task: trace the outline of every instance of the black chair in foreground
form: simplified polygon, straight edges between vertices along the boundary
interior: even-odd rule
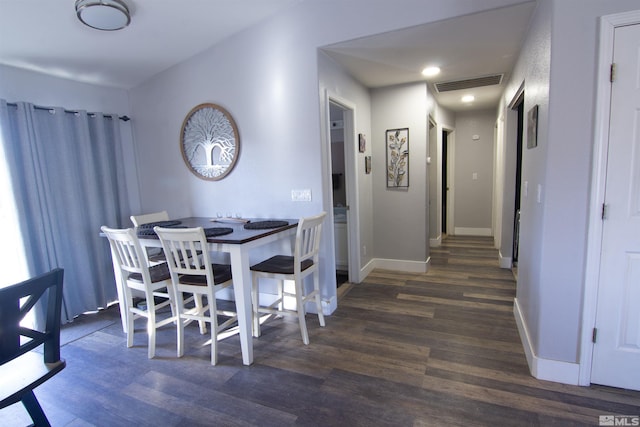
[[[11,286],[0,289],[0,409],[7,407],[21,401],[37,427],[50,425],[33,391],[37,387],[65,368],[67,362],[60,358],[60,332],[63,277],[63,270],[58,268],[39,276]],[[20,323],[37,302],[46,295],[46,323],[44,331],[33,330],[20,325]],[[43,345],[43,354],[31,350]]]

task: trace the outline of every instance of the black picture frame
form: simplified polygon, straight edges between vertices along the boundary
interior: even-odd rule
[[[360,153],[364,153],[366,150],[366,138],[364,134],[360,133],[358,136],[359,146],[359,151]]]
[[[536,103],[529,111],[527,115],[527,148],[530,149],[537,147],[537,137],[538,115],[538,106]]]

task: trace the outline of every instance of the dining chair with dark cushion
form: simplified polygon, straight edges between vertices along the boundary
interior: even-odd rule
[[[294,255],[276,255],[266,260],[251,266],[252,280],[253,330],[255,337],[260,336],[260,313],[296,316],[299,322],[302,338],[305,345],[309,344],[309,338],[305,318],[305,304],[310,300],[314,300],[320,325],[325,327],[325,320],[322,312],[321,295],[319,285],[319,248],[323,222],[327,212],[323,212],[318,215],[301,219],[297,225]],[[259,287],[261,278],[277,279],[278,296],[276,300],[267,306],[261,306],[259,299]],[[307,293],[303,280],[309,275],[313,275],[313,291]],[[295,309],[285,308],[285,297],[293,297],[295,301]],[[284,280],[289,280],[294,282],[293,292],[284,290]]]
[[[127,327],[127,347],[133,347],[134,329],[134,319],[143,318],[147,319],[148,347],[148,358],[153,358],[155,354],[156,340],[156,329],[171,323],[175,322],[175,307],[173,300],[172,284],[167,264],[165,263],[150,265],[133,228],[123,229],[114,229],[104,226],[101,229],[108,239],[111,247],[114,264],[120,270],[122,293],[125,301],[120,301],[120,311],[124,310]],[[144,305],[134,304],[133,289],[143,294],[145,301]],[[172,315],[159,316],[159,310],[170,305]]]
[[[218,341],[219,333],[233,325],[237,320],[237,313],[233,311],[218,310],[216,299],[216,293],[233,285],[231,270],[231,266],[227,264],[213,264],[207,246],[207,239],[203,227],[187,228],[167,228],[155,227],[154,229],[161,242],[166,257],[175,295],[178,329],[178,357],[182,357],[184,353],[184,327],[186,322],[194,320],[201,322],[208,322],[211,326],[211,364],[216,366],[218,359]],[[192,294],[195,301],[206,296],[207,304],[193,309],[185,309],[184,294]],[[222,323],[218,323],[218,315],[228,317]],[[189,258],[189,254],[200,252],[202,255]]]

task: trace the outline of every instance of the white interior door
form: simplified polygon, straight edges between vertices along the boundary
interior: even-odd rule
[[[611,112],[605,194],[606,213],[602,230],[602,240],[596,316],[597,337],[594,346],[591,377],[591,382],[630,389],[640,390],[640,25],[615,28],[614,50],[615,78],[611,88]]]

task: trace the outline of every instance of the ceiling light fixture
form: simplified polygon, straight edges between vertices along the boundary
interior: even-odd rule
[[[86,25],[92,28],[100,30],[109,31],[119,30],[128,26],[131,21],[130,13],[126,4],[121,0],[76,0],[75,5],[76,13],[79,20]]]
[[[476,98],[472,95],[466,95],[461,98],[462,102],[467,103],[473,102],[475,99]]]
[[[422,72],[423,76],[427,77],[431,77],[439,74],[441,70],[440,69],[439,67],[435,66],[431,66],[423,69]]]

